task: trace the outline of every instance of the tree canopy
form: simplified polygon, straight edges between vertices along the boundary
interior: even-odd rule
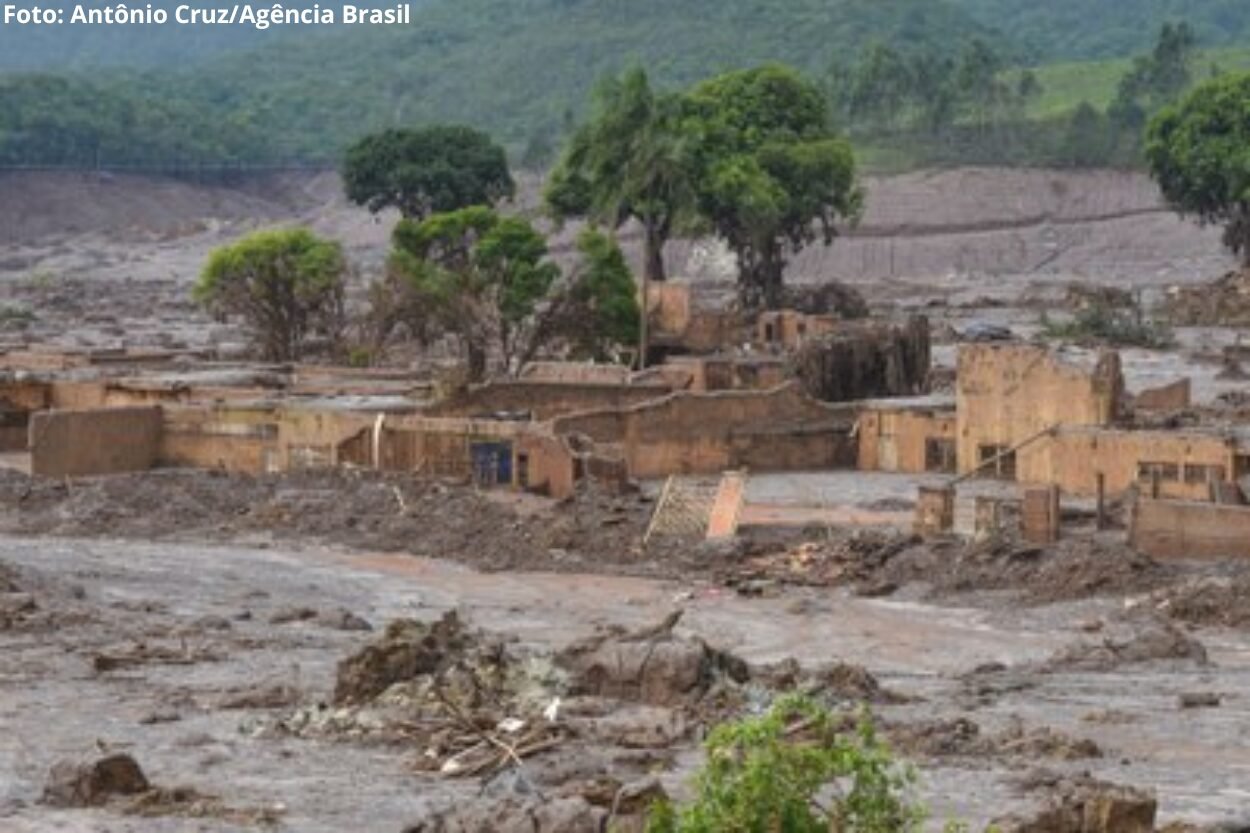
[[[384,298],[383,315],[413,316],[405,321],[416,331],[454,334],[465,352],[471,381],[483,379],[493,355],[507,371],[516,372],[554,342],[574,357],[616,361],[620,347],[632,345],[639,329],[639,312],[634,281],[623,254],[613,239],[595,228],[584,229],[577,241],[578,258],[565,275],[549,258],[544,237],[522,218],[502,216],[483,206],[428,216],[424,221],[402,220],[395,228],[390,278],[403,283],[384,292],[375,287],[375,296]]]
[[[1169,203],[1180,213],[1196,217],[1199,221],[1224,226],[1224,243],[1250,267],[1250,73],[1220,77],[1202,84],[1177,105],[1166,108],[1151,121],[1147,132],[1146,155],[1153,175]]]
[[[775,307],[781,302],[786,254],[798,251],[819,238],[828,246],[837,234],[835,223],[858,219],[863,195],[856,182],[855,162],[850,144],[831,130],[827,101],[820,89],[787,67],[768,65],[759,68],[728,73],[697,85],[687,96],[686,128],[698,137],[696,186],[698,211],[738,257],[740,297],[745,305]]]
[[[580,261],[575,267],[567,287],[559,332],[568,341],[573,356],[601,361],[615,361],[620,348],[631,346],[638,337],[641,316],[637,287],[623,253],[613,238],[594,228],[587,228],[579,236],[577,245]]]
[[[866,717],[856,732],[842,731],[830,711],[806,698],[792,695],[778,700],[766,713],[715,727],[705,743],[706,762],[695,778],[695,799],[679,808],[663,802],[653,806],[646,829],[647,833],[718,833],[722,831],[808,833],[912,833],[921,829],[925,812],[911,794],[915,775],[894,760]]]
[[[195,299],[217,315],[239,315],[246,320],[267,360],[284,361],[299,359],[313,333],[335,338],[341,328],[346,263],[338,243],[319,238],[307,229],[259,231],[212,252],[192,292]]]
[[[393,129],[367,136],[351,146],[346,152],[342,172],[348,198],[374,212],[390,207],[398,208],[405,218],[421,219],[435,212],[447,212],[474,205],[489,205],[515,194],[515,185],[509,171],[505,152],[484,133],[464,126],[435,126],[422,129]]]
[[[619,78],[609,77],[597,88],[591,119],[574,133],[546,191],[547,206],[556,217],[588,216],[617,228],[632,218],[641,224],[644,234],[644,266],[648,280],[665,279],[663,248],[683,215],[689,213],[693,204],[691,141],[681,130],[681,99],[674,94],[655,94],[643,69],[632,69]]]
[[[475,206],[433,215],[421,221],[402,219],[394,231],[394,250],[391,263],[424,300],[424,307],[442,329],[457,336],[464,349],[471,379],[478,380],[485,376],[492,349],[497,349],[507,368],[533,354],[535,314],[560,273],[555,264],[548,260],[545,240],[525,219],[501,216],[489,207]]]

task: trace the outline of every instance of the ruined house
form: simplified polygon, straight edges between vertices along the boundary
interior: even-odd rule
[[[791,362],[794,373],[810,396],[826,402],[844,402],[876,398],[913,396],[925,392],[930,368],[930,333],[927,318],[915,317],[902,324],[870,322],[843,322],[822,336],[806,341],[794,355]]]

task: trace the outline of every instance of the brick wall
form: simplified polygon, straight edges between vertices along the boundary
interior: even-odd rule
[[[36,412],[30,422],[31,469],[33,474],[52,477],[100,474],[145,470],[157,464],[162,428],[162,416],[160,407],[144,408],[117,408],[93,410],[56,410]]]
[[[1179,501],[1141,499],[1136,502],[1129,534],[1130,543],[1141,552],[1159,559],[1212,559],[1228,557],[1250,558],[1250,507]]]
[[[503,412],[527,412],[540,421],[567,414],[609,408],[622,408],[663,397],[670,392],[670,387],[662,382],[633,385],[606,383],[572,383],[517,380],[503,380],[477,386],[424,409],[426,415],[434,417],[472,417]]]
[[[596,441],[619,448],[634,478],[653,478],[682,473],[709,473],[744,467],[766,471],[854,467],[855,447],[849,436],[854,417],[852,410],[824,405],[802,394],[796,385],[790,384],[768,391],[741,391],[700,394],[684,392],[622,410],[571,415],[552,422],[557,435],[585,435]]]
[[[970,473],[981,461],[985,447],[1010,448],[1055,425],[1106,426],[1114,422],[1122,407],[1123,383],[1118,353],[1105,353],[1094,366],[1081,366],[1060,361],[1045,348],[1016,344],[1008,345],[966,345],[958,353],[957,386],[957,413],[958,465],[960,473]]]

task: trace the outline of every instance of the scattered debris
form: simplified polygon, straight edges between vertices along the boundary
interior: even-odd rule
[[[1195,625],[1232,627],[1236,628],[1250,626],[1250,571],[1243,570],[1231,577],[1205,577],[1191,580],[1159,590],[1155,595],[1157,609],[1176,620]]]
[[[857,319],[867,317],[870,311],[867,303],[862,294],[852,286],[835,280],[829,280],[814,284],[789,285],[783,288],[781,307],[808,315],[834,315],[843,319]]]
[[[804,669],[793,657],[780,662],[751,668],[751,678],[775,691],[797,691],[821,700],[882,705],[891,705],[913,702],[910,698],[883,687],[874,675],[862,666],[846,663],[834,663]]]
[[[1190,286],[1179,286],[1170,288],[1167,293],[1167,309],[1172,323],[1178,326],[1244,326],[1250,323],[1250,268],[1230,272],[1212,282]]]
[[[270,624],[278,625],[296,622],[303,622],[315,619],[319,615],[317,610],[307,607],[292,607],[282,609],[274,613],[269,620]]]
[[[1212,692],[1195,692],[1193,693],[1183,693],[1179,696],[1178,700],[1180,708],[1185,709],[1210,708],[1218,708],[1222,703],[1222,696]]]
[[[1046,808],[1032,817],[1008,816],[995,820],[990,826],[1005,833],[1154,833],[1158,799],[1146,791],[1095,780],[1087,775],[1071,778],[1051,773],[1033,773],[1029,789],[1050,793]]]
[[[288,708],[297,704],[302,700],[302,692],[293,685],[279,684],[260,684],[233,690],[227,693],[217,702],[216,707],[223,710],[264,709]]]
[[[1132,307],[1135,302],[1132,292],[1121,287],[1072,281],[1065,287],[1064,304],[1070,309],[1076,311],[1100,307],[1108,308],[1123,307]]]
[[[146,792],[151,787],[135,758],[125,754],[115,754],[91,761],[62,760],[53,765],[45,785],[42,800],[45,804],[58,807],[85,807],[101,805],[118,796],[132,796]]]
[[[139,642],[131,646],[108,652],[95,653],[92,659],[93,669],[99,673],[103,673],[151,664],[176,665],[189,665],[205,662],[216,662],[222,660],[222,654],[205,647],[193,647],[183,644],[176,647]]]
[[[1063,649],[1041,666],[1044,671],[1068,671],[1077,670],[1099,672],[1112,671],[1122,666],[1164,660],[1182,660],[1204,665],[1208,662],[1207,652],[1200,642],[1184,633],[1173,624],[1158,616],[1148,615],[1131,615],[1119,621],[1100,642],[1082,642]]]
[[[571,674],[571,693],[609,698],[660,706],[676,706],[696,703],[707,693],[719,676],[724,675],[738,683],[745,683],[749,677],[749,669],[740,659],[713,649],[699,638],[674,636],[672,630],[680,618],[680,610],[653,627],[630,633],[618,628],[605,630],[562,651],[556,658],[556,663]]]
[[[608,813],[602,809],[593,807],[581,797],[546,799],[530,794],[465,802],[437,813],[405,829],[405,833],[598,833],[603,830]]]
[[[0,531],[28,534],[191,541],[195,542],[253,540],[258,532],[283,540],[343,545],[362,550],[396,552],[458,560],[484,570],[541,569],[561,572],[586,571],[675,576],[701,562],[688,548],[642,547],[641,541],[654,508],[649,498],[636,492],[617,493],[584,481],[572,497],[522,512],[506,502],[467,484],[414,474],[351,469],[318,469],[262,476],[186,469],[161,469],[77,480],[70,491],[64,481],[36,478],[0,468]],[[333,613],[301,604],[273,612],[283,622],[322,618],[322,625],[333,628]],[[337,627],[360,628],[358,620],[343,618]],[[395,491],[403,495],[405,508],[396,512]]]
[[[1046,726],[1027,729],[1020,720],[1014,720],[1002,733],[984,734],[977,723],[967,718],[950,719],[887,726],[886,730],[893,746],[906,754],[922,758],[999,758],[1044,759],[1070,761],[1100,758],[1103,752],[1093,740],[1071,737],[1064,733]]]

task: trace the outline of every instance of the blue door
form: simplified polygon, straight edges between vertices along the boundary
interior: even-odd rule
[[[488,486],[512,483],[512,448],[509,442],[478,442],[470,444],[474,480],[478,485]]]

